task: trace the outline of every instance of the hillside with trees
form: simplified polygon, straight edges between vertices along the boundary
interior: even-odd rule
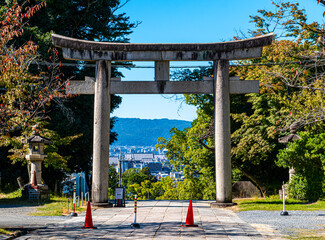
[[[190,127],[191,123],[187,121],[180,120],[162,119],[150,119],[128,118],[115,118],[114,130],[117,134],[117,141],[114,142],[113,145],[134,146],[152,146],[156,145],[158,138],[161,137],[167,138],[170,137],[170,129],[177,128],[182,130],[188,127]]]

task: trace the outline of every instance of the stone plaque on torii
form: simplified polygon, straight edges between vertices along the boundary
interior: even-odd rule
[[[263,46],[270,45],[273,39],[273,33],[244,40],[216,43],[153,44],[116,43],[88,41],[52,34],[52,40],[54,45],[63,49],[63,55],[65,59],[88,61],[96,61],[96,79],[87,77],[84,81],[70,81],[67,91],[74,94],[94,94],[94,124],[93,157],[92,203],[97,206],[108,204],[108,177],[109,155],[110,111],[110,94],[215,94],[215,142],[216,186],[216,205],[232,204],[231,163],[230,105],[229,94],[259,93],[259,81],[242,81],[237,77],[229,78],[229,60],[237,60],[261,57]],[[207,77],[200,81],[169,81],[169,61],[213,61],[214,74],[212,79]],[[155,61],[155,81],[122,81],[117,78],[111,78],[111,61]]]

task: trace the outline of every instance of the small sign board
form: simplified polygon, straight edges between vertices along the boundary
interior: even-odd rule
[[[115,189],[115,207],[125,207],[125,206],[124,188],[122,187],[118,187],[116,188]]]
[[[124,188],[115,188],[115,198],[116,200],[120,199],[124,199]]]

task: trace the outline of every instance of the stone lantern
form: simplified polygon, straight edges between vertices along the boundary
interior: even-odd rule
[[[290,134],[286,136],[279,138],[278,141],[279,143],[283,143],[287,144],[296,140],[300,139],[300,138],[296,133],[297,130],[302,127],[302,124],[298,122],[291,125],[290,126]],[[289,170],[289,182],[290,182],[292,178],[295,174],[295,170],[292,166]]]
[[[31,137],[22,140],[22,143],[28,143],[29,145],[29,153],[25,156],[28,161],[30,164],[30,186],[41,190],[48,190],[48,186],[44,184],[42,184],[42,161],[48,156],[44,154],[44,144],[50,143],[52,141],[51,140],[44,137],[40,136],[39,132],[39,128],[36,124],[34,127],[33,125],[33,132]]]

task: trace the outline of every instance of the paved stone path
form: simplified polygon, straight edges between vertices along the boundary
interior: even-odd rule
[[[81,229],[85,221],[85,214],[79,216],[65,221],[59,224],[50,225],[44,229],[39,229],[16,239],[110,239],[114,240],[119,239],[164,239],[169,240],[202,239],[209,240],[216,239],[221,240],[225,239],[229,240],[284,239],[270,227],[265,226],[256,230],[249,224],[240,219],[237,215],[230,210],[222,209],[211,209],[208,201],[193,201],[194,220],[198,227],[180,227],[185,223],[188,206],[188,201],[138,201],[138,206],[137,221],[140,225],[140,229],[134,229],[129,226],[134,222],[133,207],[133,202],[128,203],[125,208],[92,209],[93,221],[94,225],[98,229]]]

